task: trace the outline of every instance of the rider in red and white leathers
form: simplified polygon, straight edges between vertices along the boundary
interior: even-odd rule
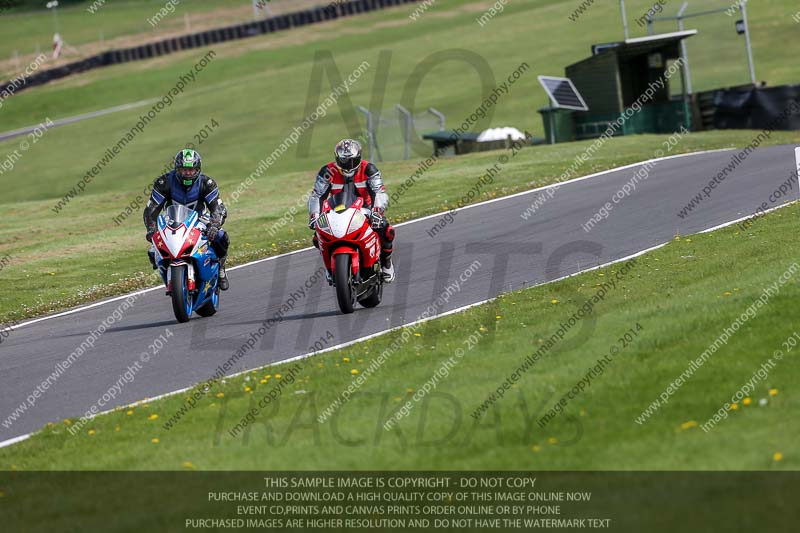
[[[381,264],[384,281],[389,282],[394,280],[395,275],[391,257],[393,251],[394,229],[385,217],[385,211],[388,206],[389,200],[380,172],[374,164],[362,159],[362,149],[359,142],[351,139],[345,139],[336,144],[335,151],[335,160],[322,167],[317,175],[314,187],[309,199],[309,227],[313,229],[320,212],[322,203],[330,194],[335,194],[343,189],[346,184],[352,183],[358,196],[363,199],[365,208],[369,210],[370,225],[379,235],[381,242]],[[314,247],[318,246],[316,235],[313,240]]]

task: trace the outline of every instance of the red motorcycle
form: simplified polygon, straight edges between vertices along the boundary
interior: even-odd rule
[[[323,202],[320,216],[316,219],[315,228],[320,252],[325,266],[330,274],[329,282],[335,286],[339,308],[344,314],[353,313],[356,301],[364,307],[371,308],[381,304],[383,285],[380,260],[380,240],[378,234],[370,226],[369,219],[362,210],[364,200],[349,191],[344,191],[333,195]]]

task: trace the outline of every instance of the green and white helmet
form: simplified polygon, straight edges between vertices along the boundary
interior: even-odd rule
[[[182,181],[184,185],[188,187],[192,185],[199,176],[201,172],[201,157],[199,153],[192,149],[183,149],[175,156],[175,169],[178,176]]]

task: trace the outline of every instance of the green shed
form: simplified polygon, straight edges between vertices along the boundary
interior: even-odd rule
[[[570,78],[588,105],[589,112],[572,112],[575,139],[597,138],[622,116],[626,117],[623,123],[615,129],[615,134],[652,133],[669,133],[679,130],[683,126],[691,130],[691,111],[685,88],[684,73],[681,60],[683,40],[696,34],[697,30],[684,31],[629,39],[621,42],[593,46],[593,55],[566,68],[566,76]],[[682,91],[678,96],[671,96],[670,84],[679,72]],[[642,106],[640,111],[632,113],[631,106]]]

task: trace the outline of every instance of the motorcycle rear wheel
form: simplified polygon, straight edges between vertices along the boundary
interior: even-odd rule
[[[219,295],[215,293],[209,301],[202,306],[197,309],[196,312],[199,316],[204,317],[208,317],[212,316],[217,312],[219,303]]]
[[[337,299],[339,307],[342,313],[349,314],[354,312],[355,300],[355,292],[352,281],[351,258],[349,254],[340,254],[335,256],[335,280]]]
[[[379,280],[374,287],[370,290],[369,295],[359,299],[359,303],[366,308],[373,308],[377,306],[381,303],[382,297],[383,286],[383,282]]]

